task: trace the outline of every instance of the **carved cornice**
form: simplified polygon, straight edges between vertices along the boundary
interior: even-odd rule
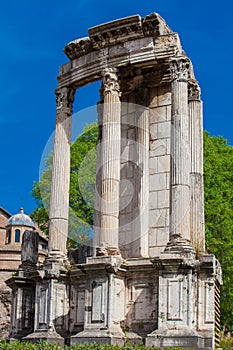
[[[91,41],[89,37],[85,37],[73,41],[71,42],[65,47],[64,52],[68,57],[72,60],[76,58],[86,54],[92,51],[93,48],[92,45]]]
[[[157,14],[155,13],[153,13],[149,15],[143,20],[142,26],[144,35],[147,36],[151,36],[156,37],[160,35],[159,26],[159,19]]]
[[[65,87],[58,89],[55,91],[56,95],[56,107],[57,111],[59,111],[65,109],[67,113],[73,114],[72,113],[72,109],[75,93],[76,89],[72,86],[70,87]]]
[[[178,56],[170,59],[170,68],[171,76],[172,80],[187,82],[187,81],[189,77],[189,71],[190,63],[189,59],[185,56]]]
[[[143,18],[138,15],[131,16],[96,26],[89,29],[89,37],[80,38],[69,43],[64,50],[65,54],[72,60],[82,56],[92,51],[101,49],[113,45],[146,37],[152,37],[154,38],[159,36],[173,33],[164,20],[156,13],[153,13]]]
[[[142,19],[139,15],[135,15],[110,22],[91,28],[88,30],[91,41],[94,49],[100,49],[107,46],[114,45],[120,42],[125,42],[134,39],[140,38],[144,36],[142,29]]]
[[[167,254],[162,257],[158,257],[151,260],[152,263],[155,268],[161,270],[167,270],[167,271],[183,269],[191,269],[195,271],[195,272],[199,270],[200,268],[200,261],[196,260],[195,256],[191,256],[187,257],[183,256],[176,256],[171,254]]]
[[[104,95],[110,93],[120,93],[120,89],[118,79],[117,73],[117,69],[113,68],[105,68],[102,73],[103,91]]]
[[[157,37],[161,35],[164,35],[172,33],[172,31],[163,19],[158,13],[152,13],[148,15],[143,19],[142,26],[144,35],[147,36]]]
[[[190,80],[188,83],[188,100],[191,101],[199,101],[200,99],[200,97],[201,91],[197,81],[193,80]]]

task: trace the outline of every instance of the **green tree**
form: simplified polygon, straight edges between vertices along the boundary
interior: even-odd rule
[[[232,275],[233,267],[233,147],[229,145],[227,140],[222,137],[211,136],[205,130],[204,135],[204,159],[205,211],[205,227],[207,247],[208,251],[216,256],[221,263],[223,274],[223,285],[221,289],[221,321],[228,329],[233,330],[233,279]]]
[[[96,158],[96,147],[98,139],[98,124],[95,122],[86,126],[81,134],[71,146],[71,163],[70,186],[70,195],[69,232],[69,246],[75,246],[80,244],[89,239],[92,232],[92,228],[94,219],[94,192],[95,180]],[[32,193],[35,199],[37,207],[32,214],[33,219],[38,223],[39,227],[43,232],[48,233],[48,219],[50,195],[50,190],[52,170],[52,152],[46,161],[46,166],[39,182],[34,182]]]

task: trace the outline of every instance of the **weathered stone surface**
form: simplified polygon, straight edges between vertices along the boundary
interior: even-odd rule
[[[27,265],[36,265],[38,261],[38,252],[39,240],[39,236],[38,232],[26,230],[23,235],[22,248],[21,258],[22,264]]]
[[[8,288],[2,288],[0,292],[0,330],[1,334],[0,338],[2,339],[6,339],[9,334],[10,326],[10,320],[11,300],[12,299],[11,290]]]

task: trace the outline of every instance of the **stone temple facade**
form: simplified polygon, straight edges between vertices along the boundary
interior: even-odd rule
[[[205,247],[203,189],[202,114],[202,105],[199,85],[195,78],[191,61],[182,49],[178,34],[172,31],[158,14],[154,13],[142,18],[138,15],[121,19],[91,28],[87,37],[70,42],[64,49],[70,61],[59,69],[57,99],[57,116],[54,147],[50,208],[49,239],[49,251],[42,268],[36,268],[36,241],[31,241],[29,232],[23,245],[23,261],[16,276],[8,281],[13,290],[13,303],[11,339],[16,338],[33,341],[47,339],[52,342],[117,344],[123,345],[125,341],[145,342],[146,346],[162,348],[176,346],[198,349],[214,349],[219,315],[219,286],[221,282],[221,268],[213,255],[207,253]],[[95,219],[92,254],[82,263],[70,265],[67,257],[66,242],[68,231],[70,154],[70,145],[72,106],[76,89],[98,80],[102,81],[98,107],[99,129],[99,144],[97,152]]]

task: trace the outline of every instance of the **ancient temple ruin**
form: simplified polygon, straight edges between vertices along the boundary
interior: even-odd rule
[[[49,252],[42,267],[38,268],[35,261],[30,260],[30,252],[37,249],[32,245],[27,249],[17,275],[7,282],[13,289],[13,305],[11,338],[35,341],[39,339],[47,339],[52,342],[117,344],[123,345],[125,341],[145,342],[146,346],[162,348],[170,346],[178,346],[199,349],[214,349],[219,318],[219,286],[221,282],[221,268],[214,256],[206,252],[204,226],[202,127],[202,105],[199,85],[195,78],[191,61],[182,49],[178,34],[172,31],[158,14],[154,13],[142,18],[138,15],[121,19],[91,28],[87,37],[72,41],[64,49],[70,61],[60,68],[57,91],[57,115],[54,147],[49,230]],[[99,144],[97,157],[95,219],[93,245],[93,253],[82,263],[70,267],[66,250],[66,241],[68,233],[70,155],[71,116],[75,92],[81,87],[98,80],[102,80],[99,108]]]

